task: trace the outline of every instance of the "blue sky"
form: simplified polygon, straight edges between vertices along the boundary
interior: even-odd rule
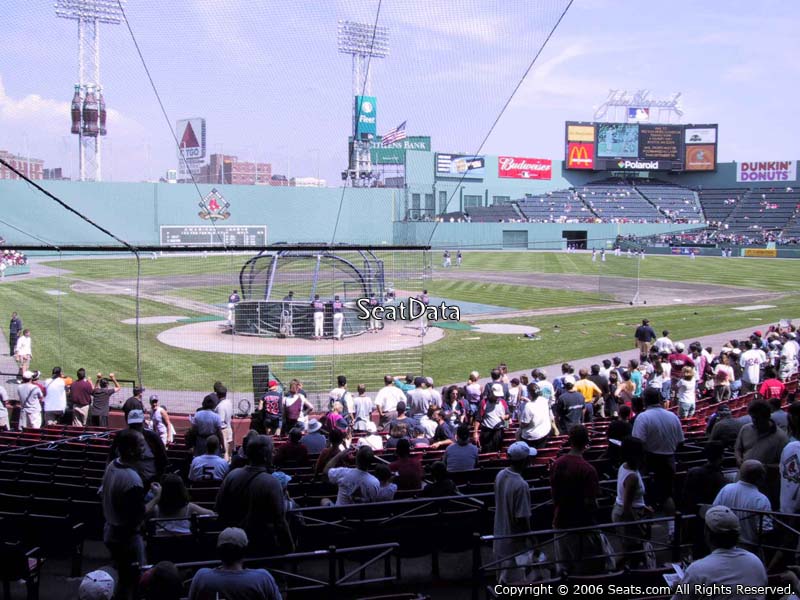
[[[799,158],[800,121],[795,106],[800,84],[800,3],[790,1],[734,2],[577,0],[483,149],[485,153],[560,159],[563,155],[564,120],[589,120],[610,89],[649,89],[658,97],[683,92],[684,123],[719,123],[720,161]],[[193,115],[207,118],[209,151],[272,162],[275,171],[295,176],[320,174],[335,186],[346,161],[351,105],[350,58],[336,51],[336,26],[338,18],[374,22],[377,0],[306,1],[302,0],[127,0],[128,15],[172,122]],[[566,3],[562,0],[459,0],[383,0],[379,23],[390,28],[391,55],[372,64],[373,90],[378,99],[378,131],[385,131],[407,119],[409,135],[431,135],[435,150],[475,152],[497,114]],[[77,73],[76,23],[55,18],[51,0],[4,0],[0,9],[5,31],[0,43],[0,148],[46,159],[46,166],[61,166],[74,177],[76,138],[69,135],[68,105]],[[177,163],[173,141],[124,25],[102,27],[101,77],[111,112],[104,154],[104,178],[125,181],[156,179]]]

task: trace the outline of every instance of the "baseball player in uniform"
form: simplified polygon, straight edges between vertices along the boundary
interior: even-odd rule
[[[314,330],[313,339],[320,339],[324,337],[324,303],[320,299],[319,294],[316,294],[312,303]]]
[[[234,313],[236,304],[240,301],[240,297],[237,290],[234,290],[232,294],[229,296],[227,305],[228,309],[228,322],[232,325],[234,321]]]
[[[457,252],[456,259],[456,263],[457,267],[460,267],[462,262],[462,254],[461,250],[458,250]]]
[[[378,299],[374,293],[369,300],[369,304],[371,312],[370,315],[370,323],[369,332],[377,333],[379,329],[379,321],[374,316],[374,310],[379,304]]]
[[[9,354],[13,356],[15,351],[16,343],[23,328],[22,322],[17,313],[13,312],[11,316],[9,331],[9,345],[10,349]]]
[[[343,303],[338,295],[336,295],[332,304],[334,333],[334,338],[341,340],[343,336],[343,323],[344,319],[343,308],[344,308]]]
[[[284,332],[287,337],[293,337],[293,304],[294,300],[293,291],[289,291],[287,295],[283,298],[282,311],[282,319],[284,327]]]
[[[423,337],[427,332],[428,327],[427,312],[425,312],[420,318],[420,337]],[[430,302],[427,289],[424,289],[422,294],[419,295],[417,299],[424,304],[426,310]]]

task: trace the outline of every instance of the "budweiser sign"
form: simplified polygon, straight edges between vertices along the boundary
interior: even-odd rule
[[[548,159],[529,158],[502,156],[498,156],[498,176],[502,178],[516,178],[527,179],[550,180],[552,176],[552,162]]]

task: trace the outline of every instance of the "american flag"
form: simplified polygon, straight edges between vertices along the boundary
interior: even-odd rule
[[[381,142],[381,146],[387,146],[391,144],[404,139],[407,137],[405,129],[406,125],[406,121],[405,121],[394,129],[391,130],[382,136]]]

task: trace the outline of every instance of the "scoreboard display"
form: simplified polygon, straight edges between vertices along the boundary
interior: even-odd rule
[[[203,246],[249,246],[258,247],[266,245],[267,237],[267,227],[263,225],[254,226],[212,225],[176,225],[176,226],[160,226],[160,242],[161,246],[180,247]]]
[[[717,125],[695,125],[628,123],[601,123],[567,122],[565,140],[565,168],[600,171],[716,171],[717,149]]]

